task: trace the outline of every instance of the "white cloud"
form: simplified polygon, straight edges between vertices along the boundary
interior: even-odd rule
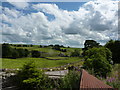
[[[28,7],[29,4],[25,2],[10,2],[11,4],[18,8],[23,9],[27,7]]]
[[[25,15],[23,15],[18,11],[11,9],[5,8],[4,12],[2,15],[4,21],[9,23],[3,23],[3,41],[12,42],[22,42],[27,43],[46,44],[61,44],[79,47],[82,47],[85,40],[88,39],[93,39],[101,42],[102,43],[110,39],[116,39],[117,37],[117,18],[116,14],[118,10],[117,5],[118,3],[114,1],[104,2],[105,3],[98,1],[91,1],[86,3],[81,7],[80,7],[78,11],[69,11],[60,9],[56,4],[43,4],[45,3],[32,5],[35,10],[38,10],[38,12]],[[45,16],[45,14],[49,14],[54,16],[56,18],[51,21],[48,20],[49,17]]]
[[[23,9],[29,6],[28,2],[30,1],[28,0],[16,0],[18,1],[12,0],[7,0],[7,2],[8,2],[14,6],[20,9]]]

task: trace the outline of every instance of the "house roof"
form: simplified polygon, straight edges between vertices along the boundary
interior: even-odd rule
[[[112,90],[114,89],[110,86],[105,84],[101,81],[92,75],[91,75],[83,69],[82,72],[81,80],[80,85],[80,90],[85,89],[91,89],[96,88],[98,90],[99,89],[103,89],[101,90],[105,89],[108,90],[106,89]]]

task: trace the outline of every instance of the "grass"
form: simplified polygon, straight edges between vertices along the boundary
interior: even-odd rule
[[[21,67],[26,63],[33,60],[36,64],[38,68],[45,68],[56,67],[61,66],[66,64],[75,62],[80,60],[82,58],[76,57],[61,57],[58,55],[62,55],[60,54],[67,56],[65,55],[69,56],[71,55],[71,51],[72,53],[75,49],[79,49],[81,54],[82,50],[81,48],[70,48],[64,47],[66,48],[60,48],[62,49],[66,49],[67,51],[68,52],[64,52],[57,50],[52,49],[52,47],[46,47],[40,48],[40,46],[38,45],[34,45],[31,47],[21,47],[11,46],[12,48],[21,49],[19,48],[24,49],[26,49],[30,51],[35,50],[42,52],[44,52],[40,54],[42,55],[40,56],[45,57],[47,58],[30,58],[32,57],[22,58],[13,59],[3,58],[2,61],[2,68],[6,68],[13,69],[19,68]],[[77,63],[81,65],[83,63],[81,62]]]
[[[56,67],[61,66],[66,64],[71,63],[78,61],[79,61],[82,59],[78,57],[68,57],[66,58],[63,60],[64,59],[60,60],[50,60],[43,58],[25,58],[11,59],[3,58],[2,61],[2,68],[6,68],[13,69],[20,68],[26,63],[30,61],[34,60],[34,61],[36,64],[38,68],[45,68]]]
[[[76,49],[80,50],[80,53],[82,53],[82,49],[80,48],[60,48],[62,49],[66,49],[67,51],[68,52],[64,52],[52,49],[51,47],[40,48],[39,46],[27,47],[18,47],[12,46],[13,48],[20,49],[20,48],[24,49],[28,49],[30,51],[35,50],[48,53],[46,56],[46,54],[43,54],[41,55],[46,57],[47,56],[47,57],[52,56],[53,57],[57,56],[61,53],[65,55],[71,56],[69,55],[71,55],[71,51],[72,52]]]
[[[61,60],[65,60],[69,58],[67,57],[46,57],[49,59],[54,59],[52,60],[56,59]]]

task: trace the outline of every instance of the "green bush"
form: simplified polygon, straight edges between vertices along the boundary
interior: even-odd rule
[[[74,52],[71,53],[71,56],[74,57],[79,57],[80,55],[80,51],[77,49],[75,49]]]
[[[35,50],[32,50],[31,54],[33,55],[31,56],[37,58],[41,56],[40,52]]]
[[[78,90],[79,89],[80,73],[80,72],[74,70],[70,70],[69,73],[62,78],[55,79],[51,78],[48,78],[48,76],[44,74],[45,73],[41,70],[38,70],[35,65],[34,62],[30,62],[26,64],[25,64],[20,71],[18,71],[15,79],[16,79],[15,81],[20,90],[52,90],[54,88],[58,89],[62,89],[65,88]]]
[[[118,90],[120,90],[120,64],[115,64],[114,63],[113,68],[111,75],[108,77],[107,78],[105,81],[107,82],[105,83],[113,87],[114,88],[118,88]]]
[[[113,87],[114,88],[118,88],[118,90],[120,90],[120,81],[112,81],[110,82],[108,81],[105,83]]]
[[[30,63],[25,64],[22,69],[23,70],[21,70],[17,73],[18,81],[17,79],[18,86],[22,89],[27,90],[32,89],[37,90],[45,88],[49,88],[50,87],[48,83],[47,85],[48,80],[49,80],[47,75],[45,75],[43,71],[40,71],[36,68],[34,63],[32,62],[28,62]]]
[[[79,90],[80,76],[80,72],[74,70],[70,70],[68,74],[64,76],[63,80],[62,78],[61,88],[66,88],[70,90],[76,89],[74,90]]]
[[[84,68],[88,70],[93,70],[96,76],[99,76],[106,77],[106,75],[110,73],[112,69],[112,67],[111,62],[112,62],[111,58],[111,54],[110,50],[107,49],[103,47],[99,48],[92,48],[86,51],[85,53],[86,57],[85,55],[85,61],[83,65]]]

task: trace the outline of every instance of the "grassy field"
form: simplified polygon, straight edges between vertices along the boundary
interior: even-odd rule
[[[43,54],[41,55],[47,57],[45,56],[50,56],[54,57],[59,55],[61,53],[65,55],[66,55],[70,56],[72,51],[73,53],[75,49],[77,49],[81,52],[79,53],[82,53],[82,49],[80,48],[66,48],[68,47],[64,48],[60,48],[62,49],[66,49],[67,51],[68,52],[64,52],[52,49],[51,47],[40,48],[40,47],[36,45],[37,46],[29,47],[19,47],[11,46],[14,48],[18,49],[22,48],[23,49],[28,49],[30,51],[35,50],[48,53],[47,55],[45,54]]]
[[[82,58],[76,57],[66,57],[68,58],[63,58],[60,60],[50,60],[43,58],[25,58],[11,59],[3,58],[2,61],[2,68],[6,68],[13,69],[20,68],[26,63],[30,61],[34,61],[36,64],[38,68],[46,68],[50,67],[48,68],[52,67],[56,67],[61,66],[66,64],[71,63],[82,60]],[[55,58],[57,57],[53,57],[51,58]],[[58,59],[60,59],[59,56]]]
[[[59,57],[62,55],[66,56],[70,56],[73,51],[74,53],[75,49],[78,49],[80,51],[80,55],[82,53],[82,49],[80,48],[67,48],[69,47],[59,48],[63,50],[66,49],[66,52],[60,51],[62,50],[58,50],[52,49],[54,48],[49,46],[47,47],[40,47],[40,45],[34,45],[31,47],[26,47],[22,45],[19,47],[15,46],[15,44],[10,46],[13,48],[20,49],[26,49],[30,51],[34,50],[42,52],[41,53],[41,57],[45,57],[43,58],[34,58],[30,57],[22,58],[13,59],[5,58],[2,59],[2,68],[5,68],[14,69],[22,67],[24,64],[30,61],[34,61],[36,64],[38,68],[45,68],[56,67],[64,65],[69,63],[73,63],[77,61],[79,61],[83,58],[77,57]],[[31,53],[28,55],[31,56]],[[82,62],[78,63],[81,64],[81,63]]]

